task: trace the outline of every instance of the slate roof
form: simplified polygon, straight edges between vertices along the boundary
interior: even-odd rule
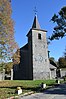
[[[32,26],[32,30],[33,28],[40,29],[40,26],[38,21],[37,14],[34,18],[33,25]]]
[[[49,64],[49,68],[52,69],[56,69],[56,67],[51,64]]]
[[[20,48],[20,50],[28,50],[28,42],[27,44]]]

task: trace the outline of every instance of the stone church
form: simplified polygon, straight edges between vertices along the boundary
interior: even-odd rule
[[[20,49],[20,64],[19,64],[13,68],[14,74],[13,79],[23,80],[27,80],[42,79],[47,79],[51,78],[51,76],[55,77],[56,75],[56,71],[55,73],[56,68],[54,66],[50,65],[48,55],[48,47],[46,37],[46,33],[47,31],[40,28],[40,24],[39,24],[37,16],[35,15],[33,23],[31,28],[27,34],[28,41],[26,45],[25,45],[21,48]],[[53,71],[53,75],[52,73]]]

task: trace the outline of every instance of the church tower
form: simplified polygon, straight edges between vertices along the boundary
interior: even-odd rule
[[[32,27],[28,33],[27,35],[28,39],[28,49],[29,47],[28,53],[29,57],[28,58],[29,68],[32,67],[29,72],[31,72],[31,75],[32,79],[46,79],[50,78],[50,73],[49,64],[48,53],[48,49],[46,37],[46,32],[48,31],[44,30],[41,29],[36,15],[35,14],[34,21]]]

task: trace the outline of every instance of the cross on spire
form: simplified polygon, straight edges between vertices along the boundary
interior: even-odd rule
[[[36,16],[37,14],[37,9],[35,5],[34,12]]]

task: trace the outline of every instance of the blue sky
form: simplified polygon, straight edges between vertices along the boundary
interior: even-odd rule
[[[26,35],[31,27],[33,22],[34,17],[35,13],[34,15],[34,9],[36,5],[37,10],[37,14],[39,23],[40,23],[41,29],[44,29],[48,31],[47,33],[47,37],[51,35],[53,30],[53,28],[55,24],[54,25],[51,21],[50,23],[50,20],[54,14],[54,13],[58,13],[60,9],[64,6],[66,6],[66,0],[12,0],[12,17],[15,22],[15,28],[14,26],[15,32],[15,39],[19,46],[20,47],[21,47],[27,43],[27,39]],[[50,56],[55,58],[56,61],[59,57],[63,56],[63,53],[65,49],[66,43],[66,38],[62,38],[64,39],[56,40],[52,41],[50,45],[49,44],[48,48],[50,51]]]

